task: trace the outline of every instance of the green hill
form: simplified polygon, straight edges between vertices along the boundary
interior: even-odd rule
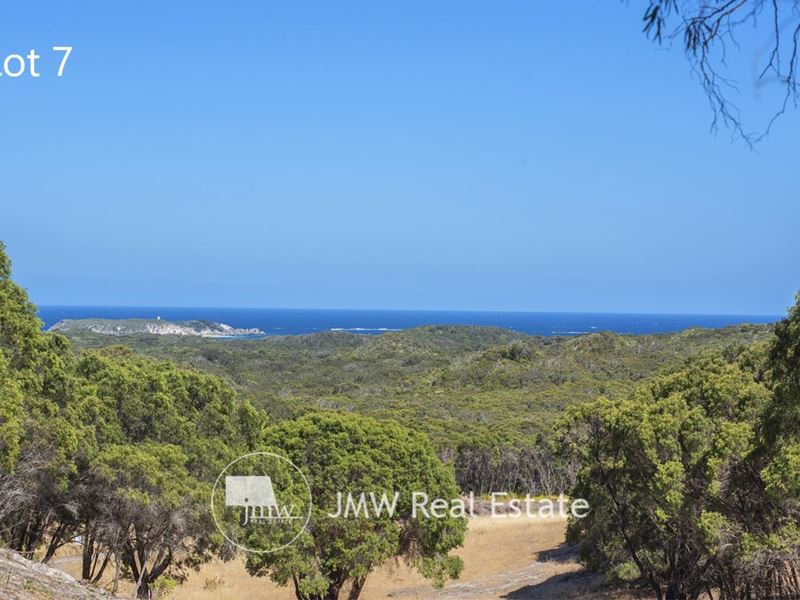
[[[311,410],[338,410],[397,420],[429,434],[444,458],[454,458],[460,470],[477,454],[496,466],[504,455],[513,455],[518,462],[530,448],[541,448],[565,406],[604,395],[614,398],[627,394],[642,379],[676,367],[690,356],[763,342],[771,335],[771,325],[741,325],[718,329],[691,329],[677,333],[650,335],[624,335],[600,333],[574,337],[538,337],[497,328],[454,326],[430,326],[370,336],[335,331],[306,335],[227,340],[141,334],[110,337],[83,329],[62,331],[83,349],[121,343],[147,356],[174,360],[223,377],[244,397],[265,408],[274,419],[290,418]],[[462,473],[462,481],[472,478]]]

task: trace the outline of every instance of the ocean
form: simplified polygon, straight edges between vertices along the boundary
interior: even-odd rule
[[[563,335],[569,336],[602,331],[631,334],[661,333],[678,331],[693,327],[718,328],[741,323],[772,323],[782,318],[774,315],[692,315],[670,314],[571,313],[466,311],[370,310],[284,309],[148,307],[61,306],[39,306],[39,315],[47,328],[64,319],[103,318],[107,319],[160,318],[168,321],[187,320],[205,320],[223,323],[239,328],[258,328],[270,335],[284,335],[307,334],[333,330],[347,331],[362,334],[376,334],[427,325],[472,325],[502,327],[523,333],[546,336]]]

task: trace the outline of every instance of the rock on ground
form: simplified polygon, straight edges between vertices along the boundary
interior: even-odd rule
[[[71,576],[57,569],[25,559],[18,553],[4,549],[0,549],[0,597],[4,600],[112,600],[119,597],[98,588],[81,583]]]

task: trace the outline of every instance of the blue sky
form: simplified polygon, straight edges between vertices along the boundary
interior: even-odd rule
[[[709,108],[679,49],[660,50],[641,35],[642,2],[456,2],[200,2],[6,3],[0,9],[0,54],[41,50],[41,78],[0,79],[0,233],[14,261],[16,276],[39,304],[469,309],[782,314],[800,285],[800,204],[797,191],[798,112],[787,115],[756,153],[720,134],[709,135]],[[753,52],[742,55],[742,103],[756,114],[769,106],[746,79]],[[75,47],[62,79],[51,76],[58,63],[48,47],[61,44]],[[764,33],[745,33],[757,49]]]

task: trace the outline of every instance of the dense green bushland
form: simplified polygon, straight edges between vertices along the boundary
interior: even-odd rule
[[[454,463],[461,490],[479,493],[498,490],[555,494],[567,489],[574,479],[575,464],[552,453],[554,425],[566,407],[599,397],[625,398],[641,380],[678,367],[688,357],[711,351],[734,353],[746,345],[769,338],[771,327],[744,325],[720,330],[690,330],[674,334],[633,336],[604,333],[575,337],[535,337],[499,329],[471,327],[428,327],[367,337],[338,331],[302,336],[280,336],[257,340],[225,340],[149,335],[115,337],[110,339],[153,357],[171,359],[223,377],[251,404],[265,409],[274,420],[290,419],[315,410],[338,410],[394,420],[428,434],[441,458]],[[84,331],[70,334],[74,343],[83,348],[98,348],[111,342],[109,337]]]
[[[25,292],[11,280],[10,262],[0,243],[0,542],[32,558],[49,561],[59,548],[78,540],[82,549],[82,576],[95,583],[111,568],[135,583],[138,597],[146,599],[161,580],[181,580],[187,572],[215,556],[230,558],[233,549],[215,527],[209,507],[212,484],[228,462],[250,451],[269,447],[301,458],[320,446],[338,444],[342,467],[348,461],[381,490],[416,472],[434,493],[457,492],[453,471],[440,462],[426,438],[398,425],[353,415],[334,415],[271,426],[266,412],[236,397],[236,392],[219,377],[167,361],[156,361],[119,346],[75,354],[64,336],[41,333],[41,323]],[[270,562],[253,565],[253,571],[285,583],[294,582],[298,599],[334,600],[347,583],[354,600],[370,570],[392,557],[402,557],[436,582],[458,574],[460,564],[447,556],[450,549],[462,543],[464,522],[455,520],[414,528],[391,520],[366,527],[363,520],[349,524],[348,544],[359,552],[342,554],[336,537],[328,539],[324,519],[314,519],[305,537],[327,543],[298,545]],[[300,461],[320,491],[336,484],[326,462]],[[376,449],[392,450],[380,464],[360,459]],[[339,444],[342,430],[348,435],[361,430],[366,434]]]
[[[710,597],[727,599],[796,598],[800,593],[800,511],[800,298],[787,317],[777,325],[774,339],[736,351],[694,358],[677,371],[652,379],[623,399],[602,398],[570,409],[562,427],[563,452],[581,465],[573,493],[589,500],[593,510],[587,519],[570,524],[569,537],[580,543],[588,565],[620,578],[645,578],[659,599],[694,599],[705,593]]]
[[[0,382],[2,389],[0,424],[0,539],[14,549],[47,561],[61,547],[79,537],[83,552],[82,576],[97,582],[112,561],[138,585],[140,597],[146,597],[153,583],[164,573],[178,579],[190,568],[225,550],[207,511],[210,483],[230,460],[258,444],[266,421],[265,415],[245,402],[236,402],[232,389],[214,376],[135,356],[129,349],[115,348],[74,356],[65,338],[41,333],[38,319],[23,290],[10,280],[10,263],[0,246]]]

